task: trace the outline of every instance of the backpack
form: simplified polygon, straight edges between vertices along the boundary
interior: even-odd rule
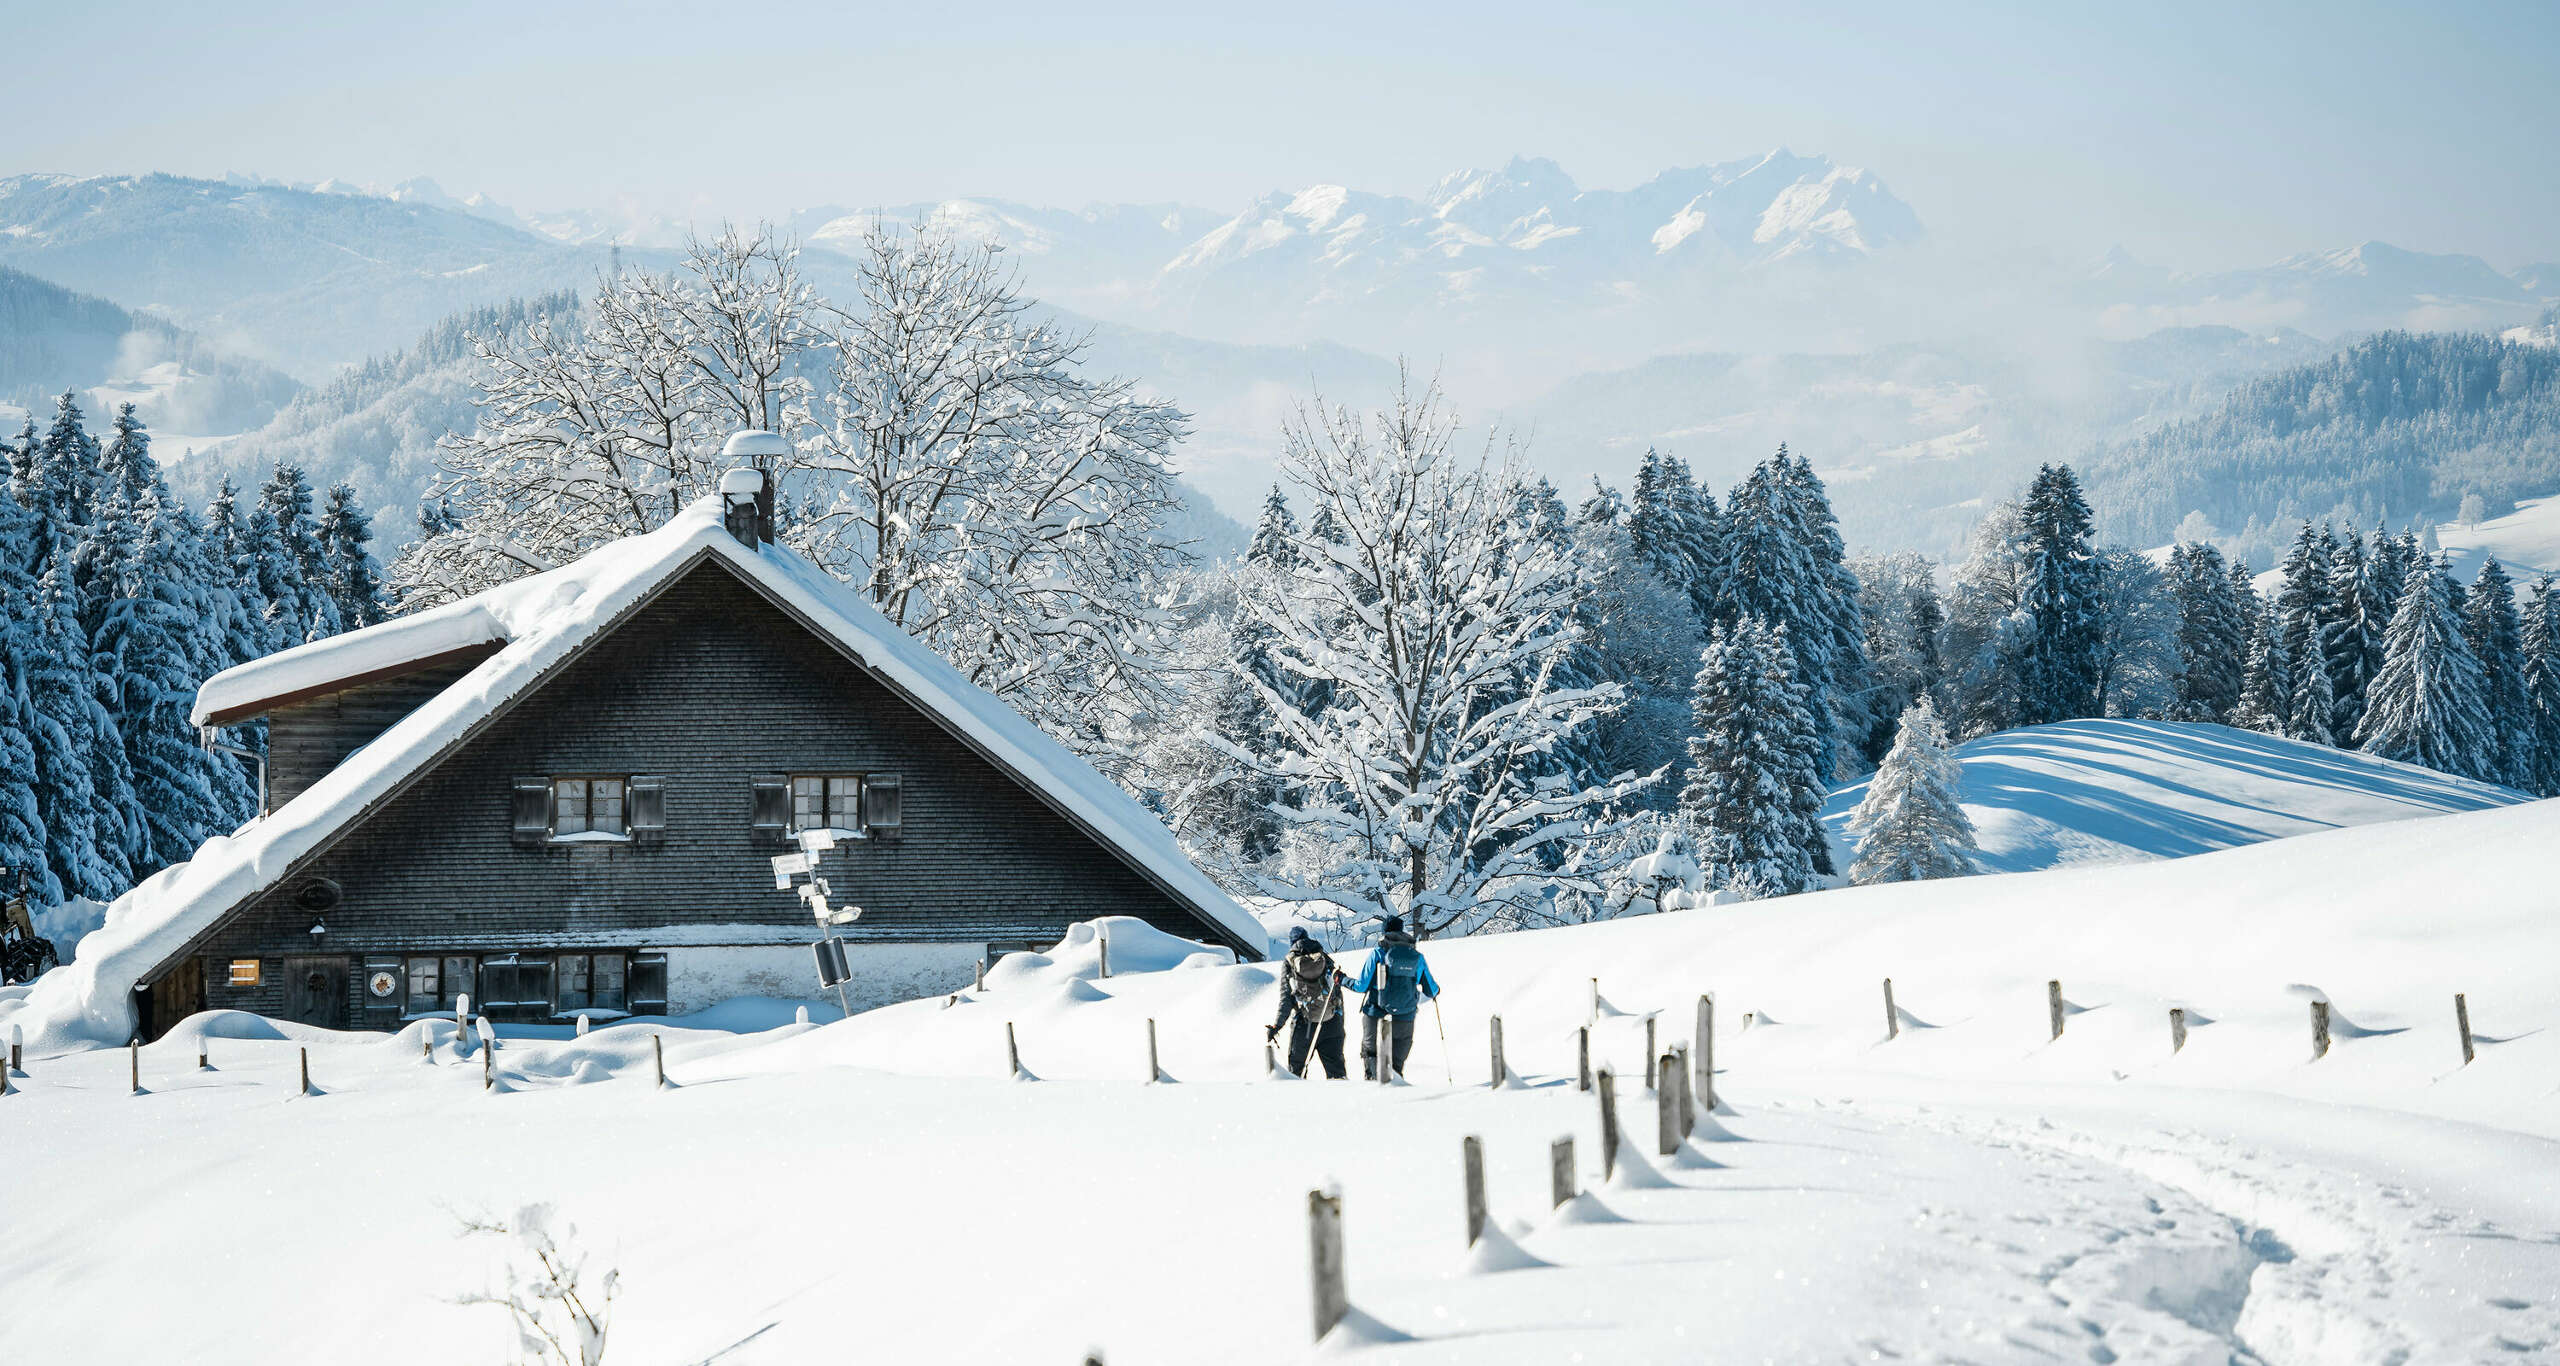
[[[1335,967],[1329,955],[1311,945],[1305,949],[1287,954],[1285,961],[1287,984],[1300,1014],[1311,1022],[1319,1024],[1330,1018],[1335,1000],[1332,983]]]
[[[1388,1016],[1400,1018],[1418,1013],[1420,1002],[1419,984],[1423,959],[1410,938],[1390,936],[1381,943],[1381,965],[1373,984],[1373,1001],[1378,1012]]]

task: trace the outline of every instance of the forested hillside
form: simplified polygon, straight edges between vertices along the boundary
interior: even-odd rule
[[[368,505],[385,511],[383,534],[393,548],[409,539],[414,530],[414,512],[433,477],[437,440],[448,431],[469,431],[475,419],[474,386],[482,368],[472,352],[471,334],[496,334],[537,317],[566,316],[576,309],[576,295],[565,291],[470,309],[441,320],[405,351],[372,359],[299,396],[263,428],[171,469],[171,483],[192,502],[207,501],[224,476],[243,487],[260,483],[279,462],[304,468],[322,487],[344,480],[357,488]]]
[[[226,433],[262,424],[301,387],[287,375],[224,351],[162,318],[130,312],[105,299],[78,293],[16,270],[0,266],[0,401],[34,413],[48,412],[64,388],[87,391],[114,384],[153,425],[191,433]]]
[[[2291,523],[2325,520],[2362,525],[2454,516],[2466,495],[2477,493],[2492,516],[2519,499],[2560,490],[2560,350],[2476,334],[2384,332],[2360,341],[2331,358],[2249,380],[2214,410],[2096,454],[2088,463],[2091,492],[2106,538],[2137,545],[2166,542],[2193,511],[2242,543],[2289,540]]]

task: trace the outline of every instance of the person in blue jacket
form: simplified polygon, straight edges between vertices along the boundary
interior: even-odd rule
[[[1377,1053],[1379,1027],[1373,1021],[1385,1019],[1391,1039],[1391,1065],[1395,1073],[1403,1072],[1411,1047],[1416,1019],[1423,999],[1435,999],[1441,990],[1411,935],[1405,932],[1401,916],[1389,915],[1383,918],[1381,942],[1368,958],[1351,988],[1364,996],[1363,1015],[1374,1023],[1363,1030],[1362,1056],[1365,1076],[1372,1081],[1379,1080]]]

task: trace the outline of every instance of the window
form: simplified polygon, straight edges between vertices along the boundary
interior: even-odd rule
[[[582,1012],[623,1012],[627,1007],[625,957],[622,953],[579,953],[555,955],[556,1014],[570,1015]]]
[[[553,962],[546,956],[509,954],[486,959],[480,964],[485,1003],[482,1008],[494,1021],[546,1021],[552,1013],[553,991]]]
[[[476,961],[468,956],[418,956],[407,958],[405,965],[406,990],[405,1013],[411,1016],[450,1012],[455,1009],[459,996],[473,991]]]
[[[623,778],[560,778],[553,781],[552,838],[557,839],[586,835],[620,838],[628,834],[625,816],[625,784]]]
[[[798,775],[791,779],[792,803],[791,831],[822,828],[857,832],[862,829],[861,808],[862,778],[849,775]]]

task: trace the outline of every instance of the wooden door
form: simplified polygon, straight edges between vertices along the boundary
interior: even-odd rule
[[[300,1023],[336,1029],[347,1028],[346,992],[348,960],[342,957],[291,957],[283,959],[285,1018]]]

